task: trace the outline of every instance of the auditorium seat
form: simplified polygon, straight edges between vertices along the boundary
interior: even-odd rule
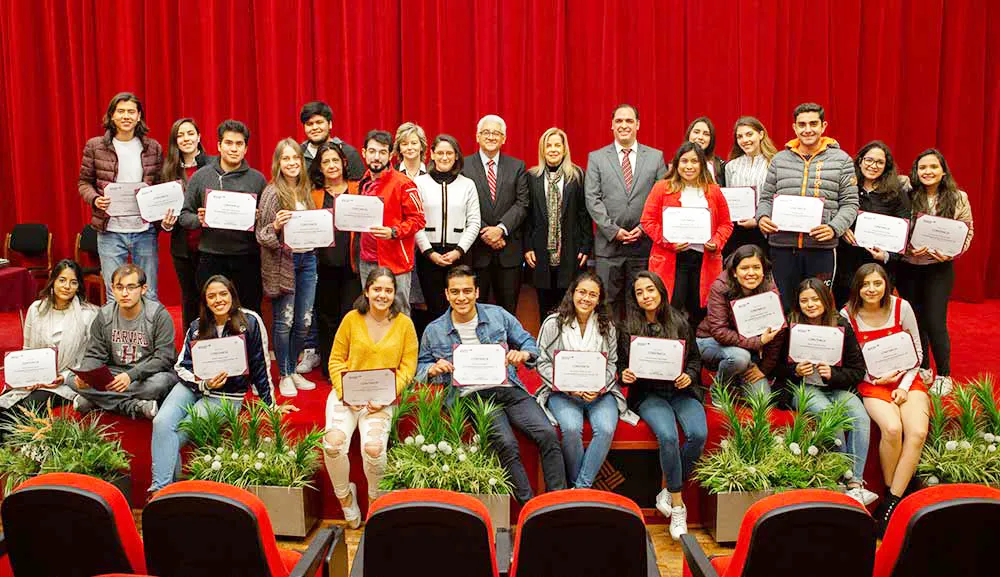
[[[351,571],[351,577],[405,575],[412,577],[498,577],[498,558],[492,524],[486,506],[469,495],[434,489],[411,489],[392,492],[377,499],[371,506]]]
[[[784,492],[770,496],[754,504],[744,516],[734,551],[731,555],[707,558],[695,537],[690,534],[682,535],[681,542],[684,555],[683,577],[764,577],[801,574],[811,577],[841,577],[870,575],[873,566],[875,551],[875,521],[857,501],[841,493],[819,489],[805,489]]]
[[[119,490],[111,484],[97,478],[74,473],[48,473],[30,479],[21,484],[3,501],[0,513],[5,531],[0,548],[4,551],[9,567],[17,577],[86,577],[109,572],[146,572],[143,545],[127,502]]]
[[[905,498],[897,505],[875,558],[874,577],[929,577],[997,574],[997,531],[1000,526],[1000,490],[987,486],[968,484],[937,485],[918,491]]]
[[[529,577],[604,577],[610,575],[621,577],[636,577],[659,576],[655,553],[644,524],[642,512],[636,503],[617,494],[589,489],[574,489],[547,493],[531,499],[521,510],[510,575]]]
[[[147,544],[146,557],[149,572],[159,577],[215,577],[221,575],[239,575],[245,577],[303,577],[321,574],[321,567],[332,547],[343,546],[343,528],[329,527],[318,530],[305,554],[278,548],[267,511],[259,498],[243,489],[211,481],[181,481],[168,486],[154,495],[142,513],[143,534]]]

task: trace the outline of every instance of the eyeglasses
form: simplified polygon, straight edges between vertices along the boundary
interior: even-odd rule
[[[486,138],[502,138],[504,135],[504,133],[500,131],[490,130],[483,130],[478,133],[482,136]]]
[[[586,290],[582,289],[577,289],[575,292],[576,296],[583,298],[599,299],[601,293]]]
[[[120,284],[116,284],[112,287],[115,292],[124,292],[131,293],[136,291],[140,289],[143,285],[133,284],[124,285]]]
[[[862,158],[862,164],[869,167],[874,167],[876,168],[883,167],[887,164],[885,160],[877,159],[866,157]]]

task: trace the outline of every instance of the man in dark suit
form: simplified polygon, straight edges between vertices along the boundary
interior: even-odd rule
[[[488,115],[479,120],[477,131],[477,140],[481,150],[465,158],[463,174],[475,182],[479,197],[482,225],[479,237],[469,252],[468,261],[477,272],[482,299],[489,299],[491,294],[494,302],[515,316],[519,293],[523,260],[522,239],[522,225],[526,218],[529,202],[525,162],[499,152],[506,139],[506,123],[497,115]]]
[[[647,267],[652,244],[639,225],[645,202],[655,182],[665,176],[666,168],[662,151],[637,143],[639,121],[637,109],[629,104],[621,104],[614,110],[612,124],[615,142],[589,154],[585,179],[585,195],[587,208],[597,227],[594,248],[596,272],[606,286],[608,303],[618,315],[623,314],[626,292],[630,290],[637,273]]]

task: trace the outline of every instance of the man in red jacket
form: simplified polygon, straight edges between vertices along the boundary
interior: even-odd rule
[[[388,267],[394,273],[396,281],[395,303],[401,312],[409,316],[410,273],[413,269],[415,234],[425,226],[425,216],[417,187],[411,179],[391,167],[390,152],[393,146],[393,139],[388,131],[373,130],[366,134],[363,155],[368,169],[358,185],[362,195],[379,197],[383,202],[383,226],[372,227],[369,232],[360,234],[360,248],[359,269],[362,288],[369,273],[378,266]]]

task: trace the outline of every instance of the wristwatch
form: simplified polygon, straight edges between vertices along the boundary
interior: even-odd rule
[[[395,240],[398,236],[398,228],[396,227],[392,227],[390,228],[391,232],[391,238]]]

